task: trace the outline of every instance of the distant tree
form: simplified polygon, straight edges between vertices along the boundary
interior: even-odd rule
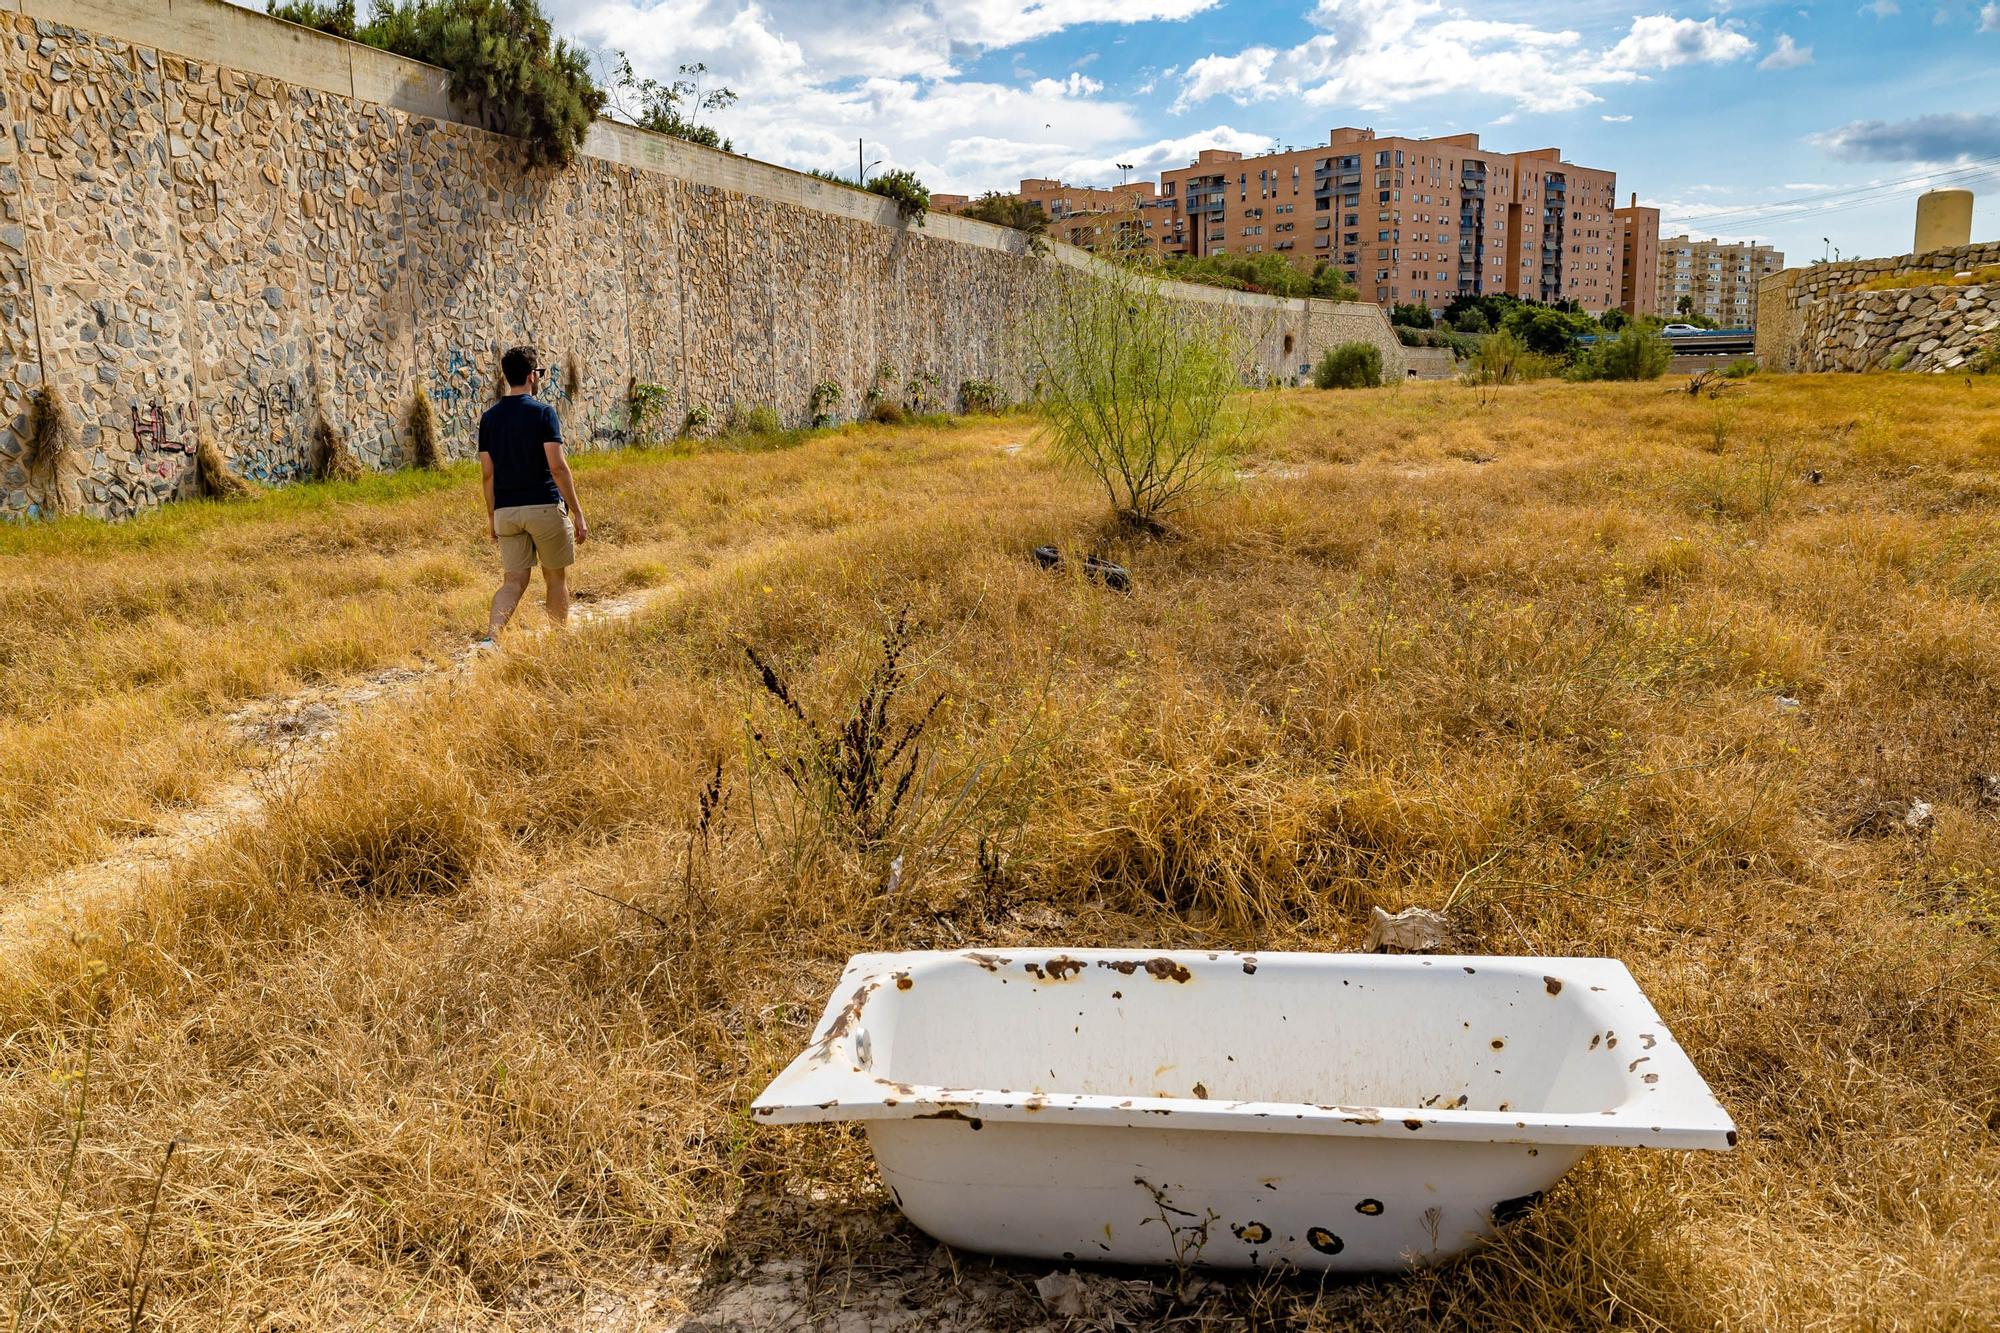
[[[611,110],[639,127],[731,153],[734,143],[700,120],[703,115],[728,109],[738,101],[738,95],[726,86],[704,87],[707,68],[704,62],[682,63],[678,77],[669,83],[638,77],[627,56],[618,54]]]
[[[1602,329],[1608,332],[1616,332],[1625,326],[1629,321],[1627,314],[1620,308],[1614,307],[1606,310],[1599,319],[1599,324]]]
[[[1432,313],[1428,306],[1418,303],[1399,303],[1392,306],[1390,313],[1390,320],[1393,325],[1422,329],[1429,329],[1435,327]]]
[[[1485,312],[1475,304],[1460,311],[1456,316],[1448,318],[1448,324],[1460,333],[1471,334],[1484,334],[1491,331],[1492,326]]]
[[[1681,295],[1676,304],[1677,313],[1683,316],[1693,315],[1694,309],[1694,301],[1691,295]]]
[[[1354,301],[1359,299],[1359,292],[1348,279],[1345,272],[1321,261],[1314,269],[1310,294],[1316,298],[1338,301]]]
[[[1578,331],[1563,313],[1544,307],[1521,306],[1510,312],[1502,322],[1502,327],[1520,340],[1527,350],[1537,355],[1568,361],[1576,348]]]
[[[266,13],[276,18],[350,40],[357,40],[358,27],[355,0],[267,0]]]

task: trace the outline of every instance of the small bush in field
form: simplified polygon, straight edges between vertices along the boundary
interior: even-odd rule
[[[1066,273],[1051,306],[1050,325],[1037,341],[1040,405],[1058,458],[1093,476],[1106,491],[1115,515],[1132,530],[1156,534],[1165,531],[1163,517],[1196,501],[1226,474],[1249,425],[1239,406],[1238,345],[1231,329],[1166,296],[1155,281],[1126,269]]]
[[[1663,335],[1648,323],[1636,323],[1616,334],[1603,336],[1579,353],[1569,372],[1569,378],[1577,380],[1656,380],[1665,373],[1673,355],[1672,348]]]
[[[1314,369],[1313,380],[1315,387],[1322,389],[1376,387],[1382,384],[1382,359],[1380,349],[1372,343],[1355,341],[1325,350]]]

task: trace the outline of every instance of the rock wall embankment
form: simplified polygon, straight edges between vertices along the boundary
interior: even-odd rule
[[[437,70],[212,0],[0,0],[0,414],[0,515],[31,516],[53,508],[122,516],[191,490],[197,432],[208,432],[240,472],[269,483],[304,475],[314,421],[322,414],[371,467],[405,462],[407,413],[417,393],[433,399],[452,454],[467,453],[506,345],[533,342],[557,370],[549,386],[574,445],[614,445],[630,433],[629,385],[663,385],[661,419],[669,432],[697,408],[719,423],[733,410],[769,406],[788,424],[804,424],[820,381],[840,386],[835,416],[857,416],[872,388],[952,411],[966,381],[986,381],[1017,401],[1026,390],[1024,336],[1062,268],[1097,262],[1065,246],[1032,258],[1015,232],[943,215],[912,226],[885,200],[781,168],[601,121],[570,168],[524,171],[510,142],[464,122]],[[1290,378],[1328,347],[1359,338],[1378,343],[1398,377],[1403,357],[1378,306],[1271,298],[1176,284],[1192,308],[1241,328],[1247,374]],[[80,428],[81,450],[53,473],[26,454],[31,394],[46,385],[63,396]]]
[[[1764,369],[1786,371],[1884,369],[1894,360],[1902,370],[1947,370],[1990,340],[1993,284],[1972,287],[1947,284],[1866,292],[1858,290],[1875,279],[1923,274],[1950,275],[2000,265],[2000,242],[1988,242],[1944,250],[1878,259],[1846,261],[1785,270],[1765,278],[1759,289],[1755,350]]]

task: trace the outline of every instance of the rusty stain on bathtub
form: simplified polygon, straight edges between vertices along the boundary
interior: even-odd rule
[[[1231,1229],[1234,1235],[1248,1244],[1259,1245],[1269,1242],[1272,1236],[1272,1231],[1267,1225],[1260,1222],[1252,1221],[1238,1225],[1232,1225]]]
[[[1563,982],[1559,979],[1552,976],[1544,976],[1544,982],[1547,993],[1552,996],[1559,994],[1563,986]]]
[[[1325,1227],[1315,1226],[1308,1229],[1307,1238],[1309,1245],[1317,1252],[1327,1255],[1337,1255],[1345,1248],[1342,1239]]]
[[[1005,964],[1006,960],[991,954],[973,951],[966,954],[966,958],[976,963],[982,968],[990,973],[997,973]]]
[[[918,1114],[912,1118],[920,1120],[955,1120],[967,1123],[973,1131],[977,1131],[983,1129],[983,1119],[968,1115],[956,1106],[945,1106],[934,1112]]]
[[[1384,1206],[1380,1200],[1372,1198],[1365,1198],[1356,1203],[1356,1212],[1369,1216],[1380,1216],[1384,1211]]]

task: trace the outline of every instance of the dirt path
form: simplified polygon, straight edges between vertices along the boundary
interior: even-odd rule
[[[225,718],[233,737],[245,746],[246,765],[194,807],[162,812],[151,828],[124,839],[102,857],[55,873],[27,885],[0,909],[0,952],[56,921],[75,923],[82,908],[119,892],[132,893],[158,881],[237,824],[259,817],[274,790],[321,760],[344,729],[370,710],[477,671],[490,653],[470,643],[445,659],[419,667],[394,667],[354,679],[314,686],[291,695],[255,701]],[[571,633],[626,620],[686,586],[671,584],[613,598],[575,602],[571,612]],[[514,630],[505,651],[518,651],[551,629]]]

